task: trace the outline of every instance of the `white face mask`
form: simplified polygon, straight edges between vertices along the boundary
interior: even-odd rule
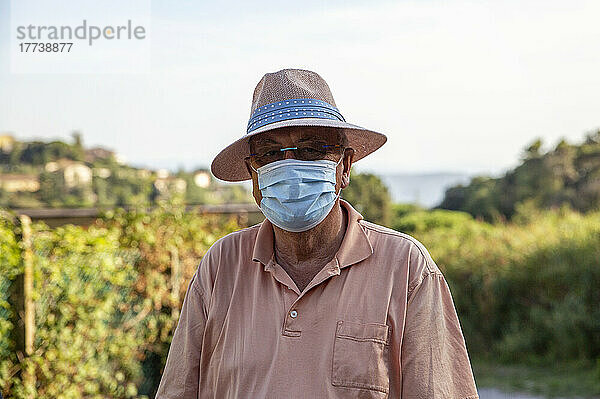
[[[262,196],[260,208],[267,219],[275,225],[285,230],[293,232],[300,232],[308,230],[318,225],[329,214],[341,192],[341,186],[337,194],[335,191],[337,167],[342,160],[343,156],[338,163],[328,160],[307,161],[292,159],[284,159],[270,163],[255,170],[258,175],[258,183]]]

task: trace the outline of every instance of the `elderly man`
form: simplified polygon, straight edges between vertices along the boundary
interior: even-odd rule
[[[345,122],[336,106],[328,86],[318,74],[306,70],[288,69],[265,75],[255,89],[247,134],[220,152],[210,167],[215,176],[228,182],[252,179],[254,198],[267,219],[261,223],[222,237],[207,251],[189,285],[156,398],[438,398],[467,399],[478,398],[466,346],[448,285],[424,246],[410,236],[366,221],[349,203],[339,198],[341,190],[348,186],[351,164],[384,145],[386,136]]]

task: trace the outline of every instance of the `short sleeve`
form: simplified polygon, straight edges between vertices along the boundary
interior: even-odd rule
[[[203,293],[196,282],[197,274],[195,274],[189,285],[184,299],[180,316],[170,347],[164,371],[162,375],[156,397],[158,399],[194,399],[198,398],[199,378],[199,364],[202,345],[202,339],[206,322],[206,316],[203,301]]]
[[[401,351],[402,387],[402,399],[424,398],[435,399],[449,398],[458,399],[473,399],[478,397],[471,366],[462,332],[449,287],[442,273],[435,267],[437,271],[425,270],[421,280],[408,295],[405,327]]]

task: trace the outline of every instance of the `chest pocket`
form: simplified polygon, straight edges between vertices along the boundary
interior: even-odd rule
[[[384,324],[371,323],[367,324],[343,321],[338,321],[336,331],[333,353],[332,382],[333,386],[364,389],[388,393],[389,389],[389,343],[388,326]]]

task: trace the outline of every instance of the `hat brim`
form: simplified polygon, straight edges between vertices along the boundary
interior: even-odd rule
[[[237,140],[222,150],[213,160],[211,166],[211,170],[214,176],[222,180],[234,182],[252,179],[246,167],[244,160],[250,153],[249,144],[249,138],[268,131],[284,127],[297,126],[306,126],[338,128],[343,130],[348,140],[348,146],[355,150],[353,162],[357,161],[378,149],[387,141],[387,137],[383,134],[366,129],[359,126],[335,120],[312,118],[305,118],[301,119],[295,119],[277,122],[261,127]]]

